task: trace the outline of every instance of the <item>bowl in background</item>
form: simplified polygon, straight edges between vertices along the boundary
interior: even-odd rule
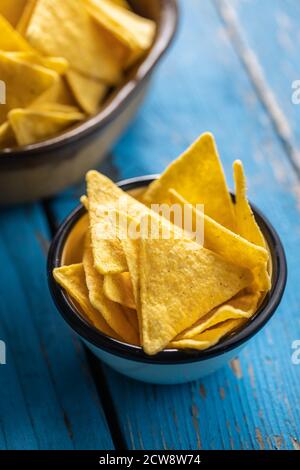
[[[143,60],[130,71],[122,84],[109,97],[99,113],[87,119],[81,123],[54,137],[42,142],[19,148],[0,150],[0,204],[10,204],[31,201],[53,195],[80,180],[88,169],[95,167],[102,160],[114,143],[127,127],[137,111],[146,94],[152,74],[161,58],[170,44],[175,33],[178,19],[178,13],[176,0],[130,0],[131,5],[136,12],[155,21],[157,26],[157,34],[152,48]]]
[[[82,205],[78,206],[62,224],[52,242],[49,250],[47,271],[50,291],[58,310],[69,325],[80,337],[98,358],[119,372],[140,381],[159,384],[172,384],[183,383],[198,379],[213,372],[238,355],[241,350],[247,343],[270,319],[275,312],[281,300],[285,288],[287,276],[287,267],[284,249],[277,233],[265,216],[256,207],[251,204],[252,210],[266,240],[270,253],[272,269],[272,286],[270,291],[266,296],[254,316],[239,330],[221,340],[218,344],[204,351],[167,349],[153,356],[146,355],[141,347],[131,345],[105,335],[95,328],[86,320],[66,293],[56,282],[52,273],[54,268],[64,265],[81,262],[82,258],[82,250],[88,219],[86,210]],[[123,181],[118,184],[124,191],[139,191],[146,187],[158,176],[151,175]]]

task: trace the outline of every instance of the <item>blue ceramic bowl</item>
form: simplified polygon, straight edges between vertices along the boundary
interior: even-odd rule
[[[165,350],[154,356],[149,356],[145,354],[141,347],[134,346],[107,336],[100,332],[90,324],[86,320],[76,308],[66,293],[55,281],[52,273],[54,268],[62,265],[66,244],[75,227],[82,225],[82,236],[84,232],[83,217],[87,215],[85,208],[80,204],[62,224],[52,242],[48,257],[48,280],[53,299],[60,313],[65,320],[97,357],[117,371],[130,377],[141,381],[160,384],[172,384],[188,382],[210,374],[238,355],[241,350],[254,335],[258,333],[274,314],[281,300],[285,287],[287,276],[287,268],[284,250],[278,235],[270,223],[262,213],[252,205],[253,212],[269,247],[272,266],[272,288],[251,320],[239,330],[223,339],[216,345],[204,351],[187,351],[172,349]],[[120,182],[119,186],[126,191],[142,189],[158,176],[152,175],[144,177],[140,177]],[[80,263],[80,259],[71,261]]]

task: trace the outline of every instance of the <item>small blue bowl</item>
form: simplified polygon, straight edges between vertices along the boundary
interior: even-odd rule
[[[89,323],[76,308],[66,292],[55,281],[53,275],[53,269],[62,265],[67,242],[76,225],[78,232],[80,222],[84,230],[83,217],[87,215],[85,208],[80,204],[62,224],[53,240],[49,251],[47,268],[49,287],[54,301],[63,318],[97,357],[117,371],[125,375],[140,381],[159,384],[175,384],[189,382],[210,374],[238,355],[241,350],[251,338],[261,330],[275,312],[281,300],[285,288],[287,276],[287,268],[284,250],[278,234],[266,218],[255,206],[251,205],[257,222],[262,230],[270,251],[272,266],[272,286],[256,313],[241,329],[226,337],[216,345],[204,351],[167,349],[154,356],[147,356],[141,347],[135,346],[104,335]],[[122,181],[118,185],[125,191],[141,190],[150,184],[158,175],[150,175]],[[81,258],[71,261],[79,262]]]

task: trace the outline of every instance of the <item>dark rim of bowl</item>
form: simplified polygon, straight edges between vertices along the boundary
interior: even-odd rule
[[[268,220],[255,206],[251,204],[256,219],[262,231],[269,246],[272,260],[272,287],[253,318],[243,327],[221,341],[216,345],[204,351],[167,349],[153,356],[146,355],[141,347],[131,345],[107,336],[102,333],[86,321],[77,310],[67,294],[55,281],[53,275],[53,269],[61,265],[61,259],[65,243],[69,233],[82,216],[86,213],[86,209],[80,204],[61,225],[52,242],[49,250],[47,271],[50,290],[55,303],[59,311],[68,324],[83,338],[93,345],[111,354],[135,361],[154,364],[169,364],[188,363],[205,360],[228,352],[238,347],[248,340],[260,330],[274,314],[281,300],[285,288],[287,277],[287,267],[285,253],[277,232]],[[141,188],[149,184],[159,175],[151,175],[122,180],[118,185],[125,191]]]
[[[89,118],[82,123],[54,137],[38,143],[14,149],[8,149],[0,150],[0,165],[6,163],[13,163],[16,159],[20,159],[24,160],[26,156],[30,157],[38,154],[41,158],[49,150],[53,150],[67,144],[75,142],[108,125],[124,107],[133,94],[137,92],[143,82],[147,79],[170,45],[176,33],[179,17],[177,0],[161,0],[161,16],[157,36],[151,49],[145,58],[137,68],[133,76],[129,75],[127,82],[121,86],[98,114]]]

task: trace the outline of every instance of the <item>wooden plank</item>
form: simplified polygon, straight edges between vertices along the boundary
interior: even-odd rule
[[[299,91],[297,93],[297,105],[293,100],[293,82],[300,79],[299,72],[300,60],[299,56],[300,38],[298,32],[298,20],[300,13],[300,5],[298,0],[266,0],[262,2],[258,0],[245,1],[241,0],[230,1],[226,0],[214,0],[216,6],[222,19],[225,23],[241,62],[249,74],[259,96],[269,115],[279,137],[296,171],[300,174],[300,132],[298,124],[300,116]],[[257,20],[259,11],[259,21]]]
[[[210,130],[215,133],[228,177],[233,159],[240,158],[244,161],[249,179],[251,199],[266,213],[281,235],[286,249],[290,268],[290,281],[283,301],[274,318],[262,332],[254,338],[237,360],[214,375],[197,382],[180,386],[154,386],[137,383],[107,369],[106,375],[110,386],[113,402],[129,447],[145,449],[172,449],[223,448],[228,449],[299,448],[300,397],[297,393],[300,368],[291,363],[292,341],[300,337],[300,323],[298,317],[300,293],[297,287],[300,271],[298,248],[300,237],[298,193],[299,184],[269,117],[241,63],[213,4],[207,0],[191,0],[187,2],[181,1],[182,18],[180,32],[175,45],[160,68],[149,96],[137,119],[115,148],[111,166],[118,169],[118,178],[159,172],[203,131]],[[68,199],[58,198],[53,206],[59,219],[63,217],[75,203],[69,193]]]
[[[112,449],[113,445],[98,397],[85,360],[81,345],[57,314],[47,287],[45,262],[48,244],[48,232],[44,216],[39,206],[30,206],[13,209],[2,210],[0,214],[0,256],[2,268],[0,272],[0,320],[1,324],[0,337],[7,345],[7,364],[0,367],[0,429],[5,437],[0,442],[1,448],[16,449],[83,449],[97,448]]]

